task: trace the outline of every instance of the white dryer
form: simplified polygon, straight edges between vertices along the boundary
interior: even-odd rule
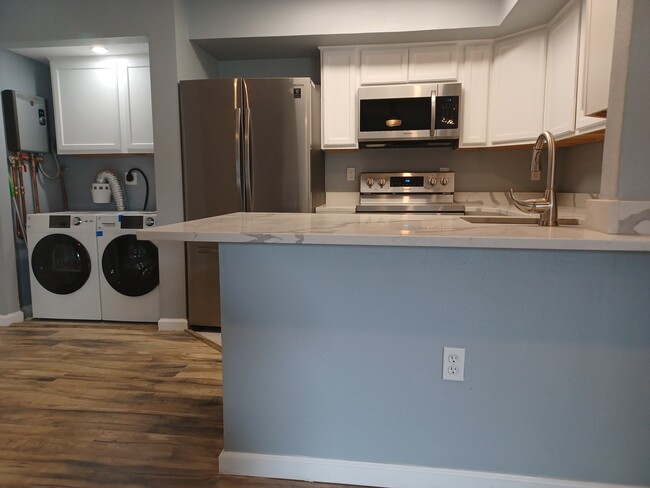
[[[155,225],[157,214],[152,212],[120,212],[122,213],[97,214],[97,235],[96,239],[100,268],[99,279],[102,308],[102,320],[113,321],[155,322],[159,321],[159,272],[158,249],[151,241],[138,240],[135,234],[137,230],[151,227]]]
[[[99,282],[98,257],[96,239],[96,222],[94,213],[76,213],[54,213],[30,214],[27,218],[27,235],[33,314],[34,318],[101,320],[101,308]]]

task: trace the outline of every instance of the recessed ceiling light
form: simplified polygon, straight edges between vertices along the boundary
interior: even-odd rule
[[[105,48],[101,46],[93,46],[91,49],[94,53],[99,54],[104,54],[108,53],[108,50]]]

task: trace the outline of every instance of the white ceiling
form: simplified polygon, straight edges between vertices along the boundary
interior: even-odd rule
[[[398,0],[323,0],[298,4],[298,0],[248,0],[242,3],[229,0],[190,0],[189,9],[190,39],[217,59],[224,60],[302,57],[318,57],[318,46],[380,44],[448,41],[476,39],[494,39],[546,24],[567,4],[569,0]]]
[[[120,55],[148,54],[148,44],[145,42],[134,42],[132,43],[124,42],[124,39],[96,39],[92,40],[84,40],[82,44],[78,44],[81,41],[61,41],[61,45],[31,47],[9,48],[8,50],[20,55],[30,58],[49,65],[49,59],[65,57],[76,57]],[[105,54],[96,54],[90,50],[94,46],[102,46],[110,51]],[[78,43],[75,45],[67,45],[70,42]]]

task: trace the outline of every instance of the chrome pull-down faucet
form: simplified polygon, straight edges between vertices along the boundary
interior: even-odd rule
[[[515,206],[520,210],[529,213],[535,212],[540,214],[539,225],[546,226],[558,226],[558,217],[557,198],[555,188],[555,141],[553,136],[549,131],[545,131],[538,137],[533,149],[533,153],[531,167],[531,179],[535,173],[539,174],[540,170],[541,151],[546,141],[548,156],[548,166],[547,187],[543,198],[520,200],[515,197],[512,189],[510,189],[510,197]]]

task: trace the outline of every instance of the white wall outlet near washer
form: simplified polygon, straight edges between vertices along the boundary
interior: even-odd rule
[[[442,380],[459,381],[464,381],[465,353],[465,348],[444,347],[443,351]]]
[[[125,172],[124,175],[125,186],[126,185],[137,185],[137,173],[135,172],[131,172],[131,180],[129,180],[127,176],[128,176],[129,172]]]

